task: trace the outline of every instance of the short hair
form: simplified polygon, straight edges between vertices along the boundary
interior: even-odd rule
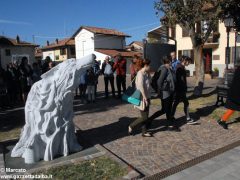
[[[170,64],[171,62],[171,61],[166,55],[165,58],[164,56],[162,60],[163,64]]]
[[[143,66],[148,65],[150,65],[151,61],[148,59],[143,59]]]
[[[190,63],[192,62],[192,59],[190,57],[186,56],[182,56],[180,60],[181,62],[186,61]]]

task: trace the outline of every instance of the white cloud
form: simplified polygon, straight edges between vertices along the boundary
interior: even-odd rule
[[[16,21],[1,19],[0,20],[0,24],[10,24],[23,25],[32,25],[32,24],[28,22]]]

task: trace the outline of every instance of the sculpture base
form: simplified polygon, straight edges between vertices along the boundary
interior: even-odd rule
[[[44,168],[46,166],[52,165],[50,166],[53,167],[54,167],[55,164],[64,163],[68,162],[66,161],[71,161],[75,159],[82,158],[83,158],[86,156],[92,155],[93,154],[100,153],[100,151],[94,147],[93,147],[86,149],[83,150],[79,152],[73,153],[67,156],[60,156],[51,161],[44,161],[42,160],[33,164],[27,164],[24,162],[24,158],[15,158],[11,157],[11,152],[14,146],[13,143],[12,145],[8,145],[4,147],[5,166],[6,168],[15,169],[26,169],[27,172],[32,170]],[[12,174],[9,172],[7,172],[7,174]]]

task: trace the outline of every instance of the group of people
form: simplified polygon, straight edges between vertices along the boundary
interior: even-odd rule
[[[131,77],[133,79],[135,78],[135,84],[136,88],[141,92],[142,102],[140,103],[144,103],[144,108],[140,110],[141,116],[128,126],[128,133],[131,135],[136,127],[140,125],[142,128],[142,137],[150,137],[153,135],[148,131],[151,126],[153,120],[161,115],[166,114],[167,120],[167,127],[171,130],[175,130],[179,131],[179,127],[177,127],[175,118],[174,118],[177,106],[180,102],[184,102],[184,111],[186,116],[186,120],[188,124],[197,124],[190,116],[189,111],[189,103],[186,95],[187,91],[187,73],[185,67],[191,63],[191,58],[183,56],[180,60],[177,60],[175,52],[171,52],[171,58],[167,57],[163,57],[163,65],[161,65],[155,74],[157,73],[157,78],[153,79],[150,75],[150,60],[144,59],[137,63],[141,65],[136,74],[136,77]],[[161,109],[154,113],[150,118],[149,115],[150,101],[152,88],[156,90],[161,100]],[[153,80],[156,81],[157,86],[155,88]]]
[[[28,58],[23,56],[20,63],[16,62],[18,61],[7,64],[6,70],[1,67],[0,68],[0,107],[2,108],[11,107],[15,105],[20,102],[26,102],[27,96],[30,90],[32,85],[36,82],[41,79],[41,75],[46,72],[52,68],[53,68],[54,64],[48,56],[43,64],[41,64],[41,61],[37,62],[34,62],[31,67],[31,65],[29,65]]]
[[[78,90],[79,88],[79,94],[82,101],[86,101],[86,96],[87,98],[87,102],[95,102],[97,87],[98,81],[98,77],[101,75],[105,76],[104,77],[105,91],[105,99],[109,98],[109,82],[111,87],[112,92],[112,96],[120,99],[121,97],[121,93],[126,91],[126,81],[127,63],[126,59],[120,54],[118,54],[114,57],[114,61],[108,56],[107,55],[100,69],[100,64],[96,59],[96,55],[95,58],[95,62],[93,66],[94,67],[89,68],[86,72],[82,74],[80,78],[79,87],[76,91],[76,96],[78,96]],[[115,84],[115,78],[114,74],[116,73],[117,95],[116,97]]]

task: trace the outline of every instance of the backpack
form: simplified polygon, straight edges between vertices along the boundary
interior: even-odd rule
[[[154,91],[158,93],[158,80],[160,76],[161,72],[161,71],[160,67],[154,74],[151,81],[151,85]]]
[[[163,85],[162,90],[165,91],[174,92],[175,90],[176,77],[174,71],[170,69],[168,69],[168,73],[163,83]]]

